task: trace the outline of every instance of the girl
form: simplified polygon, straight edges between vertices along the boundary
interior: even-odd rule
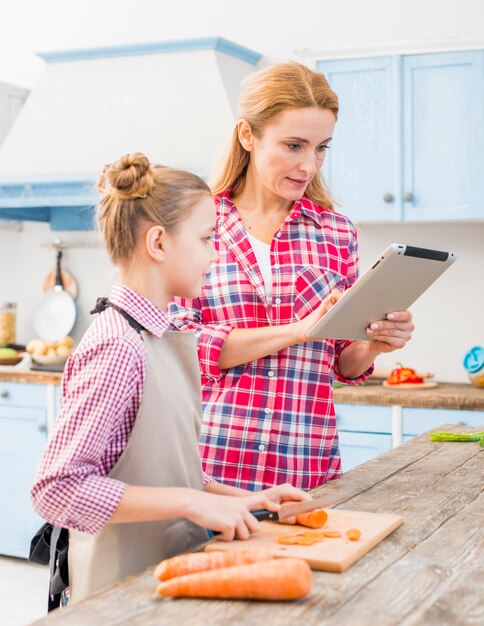
[[[285,481],[305,490],[341,475],[341,466],[332,391],[333,379],[356,386],[370,375],[376,355],[403,347],[411,336],[413,325],[409,311],[396,312],[376,322],[367,330],[370,341],[309,340],[306,333],[357,278],[357,232],[348,218],[334,211],[332,200],[319,173],[331,141],[338,111],[338,99],[322,74],[296,63],[282,63],[250,75],[240,99],[240,118],[235,127],[230,150],[213,185],[218,211],[215,243],[219,258],[207,278],[200,299],[177,299],[170,307],[172,322],[180,329],[195,329],[199,336],[199,356],[203,377],[203,421],[201,435],[201,453],[206,472],[228,484],[256,490]]]
[[[221,532],[224,539],[245,538],[258,529],[258,522],[249,511],[259,508],[278,509],[280,502],[287,499],[300,500],[310,497],[287,485],[255,494],[218,483],[202,472],[198,448],[200,409],[199,370],[193,334],[173,331],[163,310],[174,295],[189,298],[199,296],[204,276],[216,258],[212,244],[216,208],[207,185],[193,174],[150,164],[144,154],[127,154],[114,164],[106,166],[98,184],[102,195],[98,210],[98,220],[108,254],[119,268],[121,283],[114,286],[109,300],[100,298],[96,310],[99,314],[66,365],[62,384],[61,411],[46,447],[32,492],[33,507],[52,524],[69,529],[68,563],[71,600],[77,601],[111,583],[207,539],[206,528]]]

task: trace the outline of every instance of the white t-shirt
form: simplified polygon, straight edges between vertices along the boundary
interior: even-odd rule
[[[264,285],[268,306],[270,309],[272,300],[272,276],[271,267],[270,250],[271,246],[259,240],[249,233],[247,233],[250,243],[252,247],[264,281]]]

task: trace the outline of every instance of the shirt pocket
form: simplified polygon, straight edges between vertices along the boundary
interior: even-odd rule
[[[339,273],[324,267],[316,266],[304,266],[297,269],[295,291],[294,311],[293,314],[296,321],[305,317],[316,309],[321,303],[323,299],[331,293],[331,291],[338,288],[343,291],[345,288],[345,278]]]

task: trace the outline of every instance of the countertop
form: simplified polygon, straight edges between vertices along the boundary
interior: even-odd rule
[[[34,623],[38,626],[112,626],[117,625],[142,626],[189,624],[193,626],[251,625],[256,624],[318,626],[322,625],[381,626],[397,624],[439,626],[484,623],[484,605],[481,599],[481,584],[484,574],[482,519],[484,505],[482,476],[484,469],[484,448],[477,443],[434,443],[424,434],[350,471],[342,477],[313,491],[315,497],[337,493],[346,496],[346,501],[337,508],[402,515],[405,520],[403,525],[342,574],[313,571],[312,591],[307,598],[289,603],[155,598],[153,567],[73,606],[53,612],[47,617]],[[440,430],[467,430],[462,425],[439,425]]]
[[[2,366],[0,369],[0,381],[22,383],[46,384],[59,385],[61,381],[62,375],[61,373],[23,369],[18,369],[14,367],[9,368],[9,367]]]
[[[470,384],[448,383],[438,383],[438,387],[431,389],[416,390],[390,389],[383,387],[379,381],[371,380],[366,384],[358,386],[345,386],[334,389],[334,402],[339,403],[374,405],[395,405],[411,407],[442,409],[484,410],[484,389],[477,388]],[[62,373],[35,371],[15,368],[0,367],[0,381],[60,385]]]
[[[475,387],[471,384],[445,383],[438,383],[437,388],[425,389],[391,389],[383,387],[381,383],[370,379],[367,384],[358,386],[345,386],[334,389],[334,403],[342,403],[372,405],[397,405],[407,407],[441,409],[484,410],[484,389]]]

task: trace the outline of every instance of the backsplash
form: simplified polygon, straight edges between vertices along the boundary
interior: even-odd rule
[[[420,299],[412,308],[416,326],[413,338],[404,350],[379,357],[377,364],[382,367],[392,367],[397,360],[412,367],[434,372],[436,379],[443,381],[468,382],[462,366],[463,355],[471,346],[484,344],[483,316],[484,312],[484,222],[468,223],[457,222],[452,223],[431,223],[359,224],[360,266],[363,272],[389,243],[395,242],[456,252],[459,256],[457,261]],[[26,342],[36,336],[31,318],[43,294],[42,287],[45,276],[55,265],[55,250],[41,245],[59,236],[63,241],[98,240],[98,234],[93,232],[52,232],[47,224],[25,222],[21,232],[0,230],[0,286],[1,300],[18,302],[17,341]],[[77,248],[64,250],[63,266],[73,274],[79,285],[76,325],[72,333],[77,343],[90,323],[91,317],[89,313],[98,296],[109,294],[111,285],[118,278],[115,270],[102,248]]]

